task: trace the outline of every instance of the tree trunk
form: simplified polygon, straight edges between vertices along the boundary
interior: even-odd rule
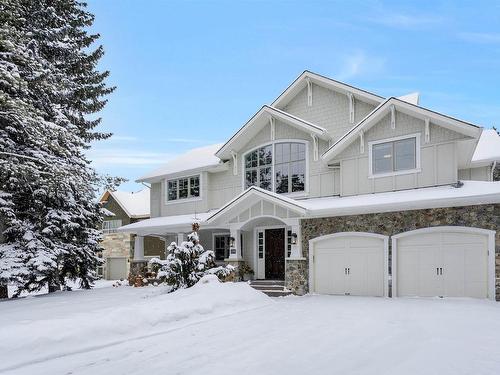
[[[7,285],[0,285],[0,299],[8,298],[8,292]]]

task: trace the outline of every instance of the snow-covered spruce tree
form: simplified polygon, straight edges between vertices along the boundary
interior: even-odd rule
[[[38,290],[48,284],[50,291],[64,284],[66,280],[80,278],[82,287],[89,288],[95,278],[96,256],[101,236],[99,228],[103,216],[95,195],[100,187],[113,187],[122,180],[97,175],[83,153],[93,141],[104,139],[111,135],[93,130],[100,122],[100,118],[91,116],[101,110],[106,103],[105,97],[115,89],[105,84],[108,72],[99,72],[96,66],[103,53],[101,45],[92,51],[92,46],[99,36],[89,34],[86,29],[93,24],[93,16],[85,10],[85,5],[73,0],[1,0],[0,5],[0,219],[3,225],[3,242],[0,246],[0,284],[15,282],[18,288],[17,292]]]
[[[188,288],[196,284],[203,276],[211,274],[215,275],[223,280],[234,273],[234,267],[230,265],[224,266],[217,266],[215,262],[215,253],[210,250],[206,250],[200,245],[196,225],[193,225],[193,232],[187,236],[188,241],[177,244],[173,241],[167,248],[168,252],[165,261],[158,258],[154,258],[149,262],[158,268],[158,278],[171,287],[170,293],[182,288]]]

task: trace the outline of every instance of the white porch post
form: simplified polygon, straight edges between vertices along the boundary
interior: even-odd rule
[[[179,246],[182,242],[186,241],[186,237],[185,233],[177,233],[177,242]]]
[[[144,259],[144,237],[139,235],[136,235],[135,239],[134,248],[134,261],[143,261]]]
[[[230,236],[235,239],[234,240],[234,245],[230,248],[229,252],[230,252],[228,260],[231,261],[239,261],[243,260],[243,258],[241,252],[241,230],[234,228],[230,228]]]
[[[293,223],[290,227],[291,232],[292,230],[292,234],[297,234],[296,243],[291,245],[291,252],[289,260],[290,259],[304,259],[304,257],[302,253],[301,236],[300,225],[298,221],[295,223]]]

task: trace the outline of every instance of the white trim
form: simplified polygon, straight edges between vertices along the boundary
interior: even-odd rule
[[[392,105],[394,105],[397,111],[421,120],[425,122],[426,118],[433,119],[432,123],[447,129],[458,132],[464,135],[474,138],[478,138],[481,134],[482,128],[477,126],[425,108],[402,101],[396,98],[389,98],[378,106],[356,125],[349,130],[322,154],[321,158],[327,162],[338,155],[350,144],[356,139],[358,131],[363,128],[366,131],[378,123],[389,112]]]
[[[487,298],[494,301],[496,296],[495,279],[495,241],[496,231],[479,228],[462,226],[433,226],[435,227],[430,227],[403,232],[392,236],[392,257],[391,261],[392,279],[392,298],[397,297],[397,260],[398,256],[397,245],[397,240],[409,236],[416,235],[422,233],[446,232],[465,233],[478,234],[488,236],[488,296]]]
[[[224,160],[230,157],[229,150],[238,151],[248,143],[248,136],[235,147],[231,146],[242,136],[245,131],[253,126],[260,126],[257,130],[257,132],[266,127],[269,123],[269,117],[263,117],[262,115],[266,114],[306,133],[311,133],[315,134],[320,138],[326,141],[331,139],[331,137],[325,128],[319,126],[295,116],[276,108],[265,105],[224,144],[215,154],[220,159]],[[259,123],[255,124],[258,119],[262,119]]]
[[[261,144],[248,150],[243,153],[240,161],[241,165],[242,174],[241,179],[241,186],[243,191],[245,190],[246,176],[245,159],[247,154],[266,146],[272,146],[272,162],[271,166],[272,180],[272,189],[270,192],[281,195],[295,198],[298,197],[309,196],[309,165],[310,161],[309,152],[309,141],[302,139],[277,139],[273,141],[268,141]],[[289,193],[275,193],[275,164],[276,144],[280,143],[300,143],[305,145],[305,160],[306,164],[305,169],[305,176],[304,191],[301,191]]]
[[[305,80],[308,79],[314,84],[336,92],[342,94],[346,94],[349,92],[369,103],[376,104],[382,102],[385,98],[369,92],[332,79],[307,70],[302,73],[273,101],[272,106],[277,107],[286,106],[291,99],[307,85]]]
[[[384,297],[388,297],[388,290],[389,272],[388,264],[389,252],[388,248],[389,240],[389,236],[374,233],[366,232],[340,232],[321,236],[309,240],[309,291],[313,294],[315,290],[314,275],[314,245],[319,242],[333,238],[347,237],[352,236],[367,237],[372,238],[383,239],[384,276],[383,285],[383,291]]]
[[[164,193],[165,197],[164,201],[166,205],[171,205],[175,204],[193,202],[203,200],[202,186],[203,180],[203,176],[202,178],[203,172],[198,174],[186,175],[173,178],[168,178],[164,180]],[[187,178],[188,180],[192,177],[196,177],[199,176],[199,196],[197,197],[179,198],[175,200],[168,200],[168,181],[177,181],[177,192],[179,188],[178,180]],[[189,192],[190,186],[190,182],[188,182],[188,194],[191,192]]]
[[[368,156],[369,169],[368,178],[377,178],[407,174],[413,174],[421,172],[421,133],[415,133],[406,135],[368,142],[369,155]],[[373,168],[372,151],[373,145],[392,142],[400,140],[410,139],[411,138],[416,138],[415,147],[415,161],[416,167],[412,169],[396,171],[384,173],[374,174],[373,172]]]
[[[258,226],[254,227],[253,234],[254,232],[254,241],[255,263],[255,267],[254,274],[256,279],[258,279],[259,266],[258,249],[258,232],[261,231],[263,232],[263,256],[262,260],[263,264],[263,272],[264,278],[259,280],[266,280],[265,273],[266,245],[265,247],[266,239],[266,230],[271,229],[284,229],[284,256],[283,260],[284,264],[284,277],[286,280],[286,270],[287,248],[287,231],[288,225],[284,224],[282,225]]]

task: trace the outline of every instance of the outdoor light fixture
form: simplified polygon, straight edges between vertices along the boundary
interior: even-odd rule
[[[297,235],[296,233],[292,233],[291,236],[291,243],[292,245],[296,245],[297,243]]]
[[[230,237],[229,240],[230,242],[229,243],[231,248],[233,248],[235,245],[235,239],[234,237]]]

